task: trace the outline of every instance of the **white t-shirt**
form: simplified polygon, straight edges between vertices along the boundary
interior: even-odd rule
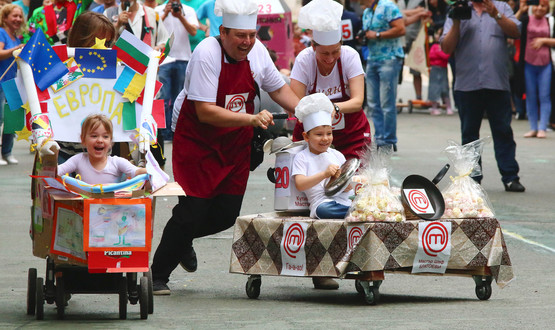
[[[205,102],[216,102],[219,79],[221,68],[221,48],[217,40],[213,37],[208,37],[199,43],[195,49],[187,67],[184,88],[175,100],[172,119],[172,131],[175,131],[175,127],[182,104],[186,96],[191,100]],[[257,39],[254,46],[247,56],[254,79],[261,89],[270,93],[279,89],[285,84],[284,80],[272,61],[267,50],[263,44]],[[223,58],[227,64],[227,59]]]
[[[132,22],[129,23],[134,35],[141,40],[141,36],[143,27],[143,17],[146,11],[149,26],[153,28],[151,36],[151,48],[160,45],[164,45],[169,37],[169,35],[162,21],[158,19],[158,24],[156,24],[158,15],[152,8],[139,4],[139,8]],[[104,15],[113,22],[117,22],[117,17],[123,10],[120,4],[117,8],[117,14],[114,9],[109,8],[104,11]],[[119,36],[123,31],[125,27],[121,27],[119,31],[116,31]],[[113,17],[109,16],[114,13],[116,13]]]
[[[307,86],[306,91],[307,96],[312,90],[317,71],[317,67],[315,51],[311,46],[301,51],[296,58],[293,68],[291,72],[290,78],[298,81]],[[349,79],[356,77],[360,75],[364,75],[364,70],[358,53],[352,48],[348,46],[341,46],[341,54],[340,56],[347,97],[350,96],[349,84],[348,83]],[[318,71],[316,93],[324,93],[330,99],[334,99],[342,97],[341,88],[337,62],[331,73],[326,76],[322,76]]]
[[[169,13],[163,21],[163,23],[169,35],[174,34],[174,41],[168,57],[167,56],[162,65],[170,63],[176,60],[189,61],[192,55],[189,38],[189,34],[184,26],[178,18]],[[187,21],[198,28],[199,24],[195,11],[192,7],[182,4],[182,13]],[[158,14],[160,18],[162,18],[166,4],[155,7],[155,10]]]
[[[335,164],[341,166],[346,160],[344,156],[337,150],[330,148],[325,152],[318,155],[311,152],[308,147],[295,155],[293,163],[292,177],[294,181],[294,176],[300,174],[306,176],[311,176],[315,174],[326,170],[330,164]],[[335,201],[343,205],[350,206],[352,201],[348,197],[352,194],[349,192],[342,192],[334,196],[330,197],[325,196],[325,184],[330,181],[327,179],[304,191],[309,201],[310,215],[313,218],[317,218],[316,213],[316,209],[321,203]]]
[[[108,156],[107,164],[103,170],[97,170],[91,164],[87,153],[81,153],[71,157],[65,162],[58,166],[58,175],[62,176],[66,174],[75,172],[80,175],[82,181],[91,184],[100,184],[119,183],[123,172],[129,177],[134,177],[138,168],[130,163],[127,159],[116,156]]]

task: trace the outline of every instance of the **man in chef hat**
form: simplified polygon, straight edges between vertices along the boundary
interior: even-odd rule
[[[303,136],[309,147],[304,149],[295,156],[293,163],[292,177],[298,190],[304,192],[308,198],[311,218],[324,219],[343,219],[350,208],[351,203],[349,196],[353,193],[350,187],[336,195],[331,197],[325,196],[325,186],[330,178],[340,176],[340,167],[346,160],[342,153],[330,147],[333,141],[332,126],[332,113],[334,109],[333,105],[326,95],[322,93],[315,93],[301,99],[295,113],[299,120],[303,122],[304,128]],[[313,284],[316,289],[338,289],[338,283],[329,277],[313,277]]]
[[[196,253],[193,248],[193,239],[217,233],[233,226],[240,210],[249,174],[253,126],[265,129],[274,124],[272,114],[265,109],[255,114],[255,98],[259,98],[259,88],[265,90],[273,100],[286,110],[293,113],[299,99],[283,80],[262,43],[256,39],[256,29],[258,5],[256,0],[216,0],[214,9],[215,15],[223,16],[219,37],[208,37],[198,44],[187,67],[184,89],[175,101],[173,126],[174,131],[173,168],[175,179],[185,191],[186,196],[181,196],[165,228],[159,245],[154,256],[152,268],[154,293],[160,295],[170,295],[168,284],[170,273],[180,264],[186,271],[195,272],[197,267]]]
[[[344,154],[346,158],[357,158],[371,141],[370,126],[362,107],[364,99],[364,70],[358,52],[349,46],[342,45],[341,20],[343,9],[342,5],[332,0],[313,0],[299,10],[298,26],[313,30],[313,46],[303,50],[298,55],[291,73],[291,88],[299,97],[325,90],[328,98],[334,103],[335,115],[333,127],[334,143],[335,147]],[[301,124],[297,123],[295,127],[293,136],[295,141],[303,139],[302,134],[304,130]]]

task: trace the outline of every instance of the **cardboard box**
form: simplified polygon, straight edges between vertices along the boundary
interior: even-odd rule
[[[35,156],[31,191],[33,202],[32,210],[31,235],[34,255],[40,258],[52,258],[56,264],[65,264],[83,266],[88,266],[90,272],[129,272],[148,271],[148,255],[151,249],[152,221],[154,214],[155,197],[186,195],[183,190],[176,182],[169,183],[152,194],[143,190],[134,191],[129,198],[114,197],[114,193],[96,194],[93,199],[47,187],[43,178],[51,178],[56,176],[57,164],[57,155],[49,155],[41,158]],[[91,219],[93,226],[106,226],[106,233],[111,233],[111,243],[95,245],[101,235],[91,229]],[[134,227],[127,227],[117,222],[124,218],[134,221]],[[144,241],[137,241],[137,230],[139,228],[144,231]],[[105,205],[105,219],[101,219],[98,205]],[[113,241],[118,234],[123,239],[123,243],[119,245]],[[108,218],[116,213],[120,219]],[[93,235],[97,241],[87,240]],[[124,242],[127,234],[128,242]],[[90,215],[94,210],[95,216]]]

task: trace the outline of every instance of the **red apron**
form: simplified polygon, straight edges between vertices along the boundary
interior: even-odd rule
[[[176,126],[173,143],[173,171],[175,180],[179,183],[189,197],[212,198],[220,194],[243,195],[245,191],[249,174],[250,154],[250,144],[253,134],[253,127],[238,127],[224,128],[202,123],[198,119],[194,103],[186,98],[182,106]],[[255,84],[248,59],[234,63],[224,63],[224,51],[221,47],[221,72],[219,78],[216,105],[237,112],[254,113]]]
[[[347,159],[352,158],[359,158],[361,153],[367,145],[371,144],[370,126],[367,118],[362,108],[359,112],[345,114],[343,113],[336,114],[332,123],[333,131],[333,146],[342,153]],[[331,102],[343,102],[351,99],[346,93],[345,85],[343,77],[342,66],[339,58],[337,62],[342,95],[340,98],[332,99]],[[297,122],[293,134],[293,140],[298,141],[303,140],[302,133],[304,130],[302,123]],[[318,70],[316,68],[316,76],[314,81],[313,88],[308,95],[316,93]],[[339,128],[337,124],[343,120],[344,115],[344,128]]]

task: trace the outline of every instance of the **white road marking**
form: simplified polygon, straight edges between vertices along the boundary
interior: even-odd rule
[[[540,247],[551,252],[555,253],[555,249],[547,246],[543,244],[533,241],[522,236],[516,233],[511,232],[504,229],[502,229],[503,234],[519,240],[528,244]]]

